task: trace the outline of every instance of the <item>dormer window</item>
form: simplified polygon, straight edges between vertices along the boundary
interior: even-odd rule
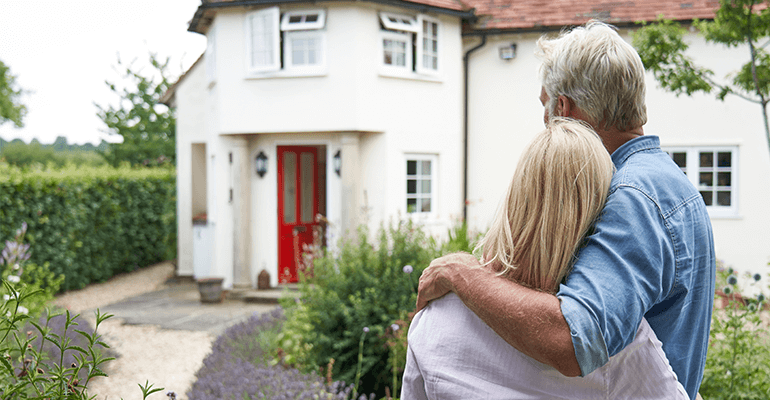
[[[426,75],[436,75],[439,71],[440,64],[439,59],[439,35],[440,25],[439,21],[424,15],[413,16],[382,12],[379,15],[382,28],[380,42],[383,72],[389,75],[409,76],[415,73]]]
[[[315,74],[323,71],[325,67],[325,10],[320,9],[288,11],[282,14],[277,6],[249,13],[246,19],[247,53],[247,72],[253,76],[268,72],[283,70],[296,72],[300,74],[308,73]]]

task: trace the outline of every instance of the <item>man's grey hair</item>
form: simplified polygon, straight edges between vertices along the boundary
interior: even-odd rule
[[[647,120],[645,100],[645,70],[639,55],[631,45],[621,38],[614,27],[597,21],[592,21],[587,24],[562,33],[556,38],[541,37],[538,41],[538,56],[542,59],[541,74],[542,85],[549,99],[545,109],[552,115],[556,107],[557,98],[562,95],[572,101],[587,117],[587,122],[597,129],[607,129],[614,128],[624,132],[644,126]]]

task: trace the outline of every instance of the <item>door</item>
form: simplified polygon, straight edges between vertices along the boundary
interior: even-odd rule
[[[298,282],[298,270],[301,266],[301,260],[303,244],[312,244],[314,227],[318,225],[314,219],[318,211],[318,198],[316,194],[318,186],[317,159],[317,148],[300,146],[278,146],[278,158],[278,279],[280,283]]]

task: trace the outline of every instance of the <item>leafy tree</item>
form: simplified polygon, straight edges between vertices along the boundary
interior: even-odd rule
[[[108,126],[108,133],[123,136],[123,143],[110,143],[108,151],[101,153],[109,163],[116,167],[123,162],[128,162],[133,166],[141,165],[150,166],[175,162],[175,111],[160,103],[161,96],[170,86],[168,67],[170,59],[159,60],[156,54],[150,53],[149,60],[153,71],[148,73],[140,69],[135,69],[132,64],[124,65],[118,58],[118,66],[121,70],[122,77],[134,83],[131,87],[119,87],[114,83],[109,81],[105,82],[113,93],[121,99],[118,108],[110,105],[106,108],[96,104],[98,117]]]
[[[766,49],[770,43],[770,0],[720,0],[720,6],[713,21],[694,20],[693,24],[708,43],[719,43],[729,47],[745,46],[748,50],[749,60],[735,73],[725,79],[729,83],[719,83],[715,80],[713,71],[695,64],[692,59],[685,55],[688,46],[683,39],[686,31],[680,24],[667,20],[659,19],[658,23],[647,25],[633,35],[633,44],[637,49],[646,68],[651,71],[662,87],[679,95],[684,93],[689,96],[697,92],[711,93],[716,90],[716,97],[722,101],[728,95],[735,95],[761,106],[766,138],[770,150],[770,127],[768,123],[768,103],[770,99],[770,54]]]
[[[18,127],[23,127],[23,119],[27,111],[26,106],[20,103],[19,99],[23,92],[21,89],[16,86],[16,77],[10,73],[10,69],[0,60],[0,126],[6,122],[12,122]]]

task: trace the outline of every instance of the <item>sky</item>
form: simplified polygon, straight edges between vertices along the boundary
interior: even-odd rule
[[[160,58],[170,57],[169,71],[175,79],[190,67],[205,50],[206,40],[203,35],[187,32],[187,26],[201,0],[0,0],[0,58],[16,78],[16,84],[27,92],[20,100],[28,109],[23,128],[17,128],[10,121],[0,126],[0,136],[6,140],[20,138],[28,143],[35,137],[42,143],[51,143],[59,136],[65,136],[70,144],[100,143],[103,138],[109,142],[120,142],[122,137],[106,133],[106,127],[96,115],[97,109],[94,103],[105,106],[118,104],[118,97],[105,85],[105,79],[122,85],[121,77],[116,68],[118,57],[125,63],[133,61],[135,67],[147,68],[150,52],[156,52]]]

